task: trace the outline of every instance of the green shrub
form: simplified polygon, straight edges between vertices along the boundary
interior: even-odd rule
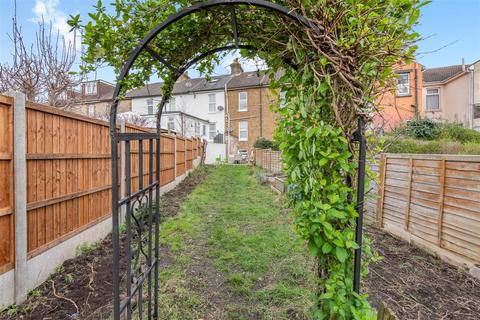
[[[422,139],[431,140],[439,136],[440,130],[440,123],[439,123],[427,118],[422,119],[415,119],[408,122],[406,128],[405,133],[409,136],[415,138]]]
[[[480,154],[480,133],[472,129],[464,128],[461,124],[457,123],[440,122],[428,119],[419,119],[411,121],[406,125],[396,129],[392,132],[385,136],[384,142],[380,139],[376,139],[378,144],[384,152],[395,153],[442,154]]]
[[[444,139],[448,139],[453,141],[457,141],[463,143],[471,142],[476,143],[480,143],[480,132],[470,129],[464,128],[461,124],[453,123],[442,123],[440,127],[440,137]]]
[[[465,154],[480,155],[480,144],[474,143],[469,143],[463,144],[457,141],[453,141],[445,139],[428,141],[410,138],[397,138],[387,137],[384,144],[383,151],[389,153],[402,153],[425,154]]]
[[[262,137],[261,137],[257,139],[254,144],[254,147],[260,149],[266,149],[279,150],[278,144],[275,142]]]

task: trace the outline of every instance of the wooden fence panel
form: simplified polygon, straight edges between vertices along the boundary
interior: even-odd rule
[[[176,139],[176,175],[177,177],[183,175],[186,171],[186,139],[182,137],[177,136]]]
[[[4,96],[0,96],[0,274],[12,269],[14,265],[14,221],[13,184],[13,106],[13,99]]]
[[[140,186],[140,178],[143,178],[142,185],[146,187],[149,183],[149,157],[150,145],[148,140],[143,140],[141,144],[142,150],[142,160],[143,172],[142,177],[140,177],[140,145],[139,141],[133,141],[129,142],[130,146],[130,185],[132,193],[138,191]],[[125,132],[130,133],[152,132],[152,130],[136,126],[129,124],[125,125]],[[152,148],[153,156],[152,161],[153,169],[152,173],[153,175],[153,179],[155,179],[156,169],[156,143],[157,142],[153,141]]]
[[[175,179],[175,145],[174,147],[175,139],[173,136],[162,134],[160,142],[161,150],[161,162],[160,166],[161,170],[161,177],[160,182],[162,186],[174,181]]]
[[[187,139],[186,140],[186,169],[187,171],[192,169],[193,151],[193,143],[191,138]]]
[[[27,178],[27,204],[28,256],[32,257],[55,245],[59,242],[71,236],[108,217],[111,211],[111,185],[110,142],[108,123],[77,115],[41,105],[27,102],[26,106]]]
[[[26,165],[27,235],[27,250],[29,259],[109,217],[111,213],[111,153],[109,123],[38,104],[26,102],[25,124],[26,142]],[[14,262],[13,179],[13,99],[0,95],[0,187],[1,191],[0,196],[0,273],[10,270]],[[161,136],[161,162],[160,184],[165,185],[175,180],[175,172],[180,175],[191,169],[193,156],[199,154],[199,141],[170,135],[163,132]],[[137,192],[141,178],[145,187],[149,182],[149,141],[142,141],[143,153],[143,177],[139,176],[139,155],[140,143],[134,140],[131,144],[131,192]],[[147,132],[152,130],[130,125],[126,125],[125,132]],[[155,173],[155,160],[156,142],[151,145],[153,153],[152,165]],[[178,167],[175,171],[175,157]],[[175,155],[175,138],[177,142]]]
[[[463,259],[477,263],[480,262],[480,195],[480,156],[425,155],[386,154],[381,157],[380,171],[384,170],[380,174],[378,199],[376,217],[377,225],[383,226],[390,231],[412,235],[434,250],[438,248],[451,252]]]

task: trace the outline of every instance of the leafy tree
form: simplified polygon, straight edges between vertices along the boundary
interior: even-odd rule
[[[293,186],[289,193],[290,204],[294,208],[296,230],[305,239],[312,255],[316,257],[318,273],[318,288],[315,293],[312,315],[315,319],[375,319],[375,314],[364,296],[353,292],[353,269],[354,251],[357,246],[354,240],[355,219],[358,215],[350,198],[353,189],[345,181],[355,181],[356,167],[356,145],[352,140],[358,116],[368,121],[377,96],[393,78],[392,65],[398,61],[411,59],[416,48],[414,44],[419,35],[411,30],[418,20],[423,0],[286,0],[276,2],[306,16],[314,27],[309,28],[283,16],[246,5],[239,6],[236,11],[240,42],[258,48],[257,52],[241,51],[244,56],[251,57],[257,55],[269,63],[272,88],[286,92],[285,105],[277,108],[280,118],[276,139],[280,144],[289,184]],[[92,21],[84,25],[78,16],[71,19],[71,26],[82,28],[87,52],[83,71],[87,72],[104,63],[113,66],[118,73],[129,54],[149,31],[168,16],[196,1],[134,0],[117,0],[114,4],[114,13],[110,15],[100,1],[90,15]],[[231,11],[226,5],[195,13],[177,21],[148,45],[176,68],[181,68],[190,59],[198,54],[232,42]],[[168,96],[173,84],[174,72],[144,51],[139,56],[123,85],[124,90],[141,85],[155,72],[165,79],[164,93]],[[197,68],[208,74],[223,55],[219,54],[204,59]],[[367,264],[374,256],[370,251],[368,241],[364,241],[363,275],[367,272]],[[281,69],[285,73],[279,80],[273,76]]]
[[[24,92],[28,100],[37,102],[46,103],[51,106],[66,109],[73,107],[74,100],[72,96],[74,87],[79,84],[81,80],[70,74],[76,58],[75,45],[76,33],[73,42],[67,42],[58,32],[54,33],[52,29],[52,23],[40,22],[36,34],[36,43],[30,46],[25,43],[24,36],[21,28],[18,24],[16,12],[16,1],[14,1],[14,15],[12,21],[12,30],[9,36],[12,42],[13,48],[12,58],[10,62],[0,63],[0,94],[13,90]]]
[[[255,141],[254,146],[256,148],[263,149],[267,149],[278,150],[278,144],[273,141],[267,139],[262,137],[260,137]]]

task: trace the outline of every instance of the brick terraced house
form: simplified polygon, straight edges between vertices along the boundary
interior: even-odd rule
[[[237,59],[231,65],[231,78],[227,84],[226,106],[225,119],[227,130],[226,134],[227,152],[230,158],[239,152],[246,152],[250,155],[256,140],[261,137],[271,140],[273,139],[273,134],[277,124],[277,114],[272,111],[271,107],[279,97],[269,88],[269,78],[264,71],[243,72],[242,68]]]

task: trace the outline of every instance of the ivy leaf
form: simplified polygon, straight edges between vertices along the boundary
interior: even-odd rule
[[[332,195],[328,195],[329,200],[331,204],[334,204],[338,202],[340,198],[338,194],[330,194]]]
[[[318,128],[312,127],[311,127],[307,130],[306,134],[306,137],[309,138],[310,138],[318,132]]]
[[[344,243],[342,239],[341,238],[336,238],[338,239],[334,239],[332,242],[338,247],[342,247],[342,248],[344,247]]]
[[[329,160],[327,159],[329,158],[321,158],[319,161],[319,166],[321,166],[321,167],[327,164]]]
[[[344,263],[346,260],[348,256],[347,250],[341,247],[336,247],[335,249],[335,253],[338,260],[342,263]]]
[[[318,254],[318,251],[319,249],[313,241],[309,241],[308,244],[308,248],[311,254],[315,256],[319,255]]]
[[[334,292],[332,291],[328,291],[330,292],[327,292],[321,295],[320,298],[321,299],[329,299],[333,298]]]
[[[328,242],[325,242],[322,247],[322,252],[325,254],[329,253],[330,251],[331,253],[332,247]]]
[[[346,248],[350,248],[357,249],[359,248],[358,244],[354,241],[348,240],[345,244]]]

